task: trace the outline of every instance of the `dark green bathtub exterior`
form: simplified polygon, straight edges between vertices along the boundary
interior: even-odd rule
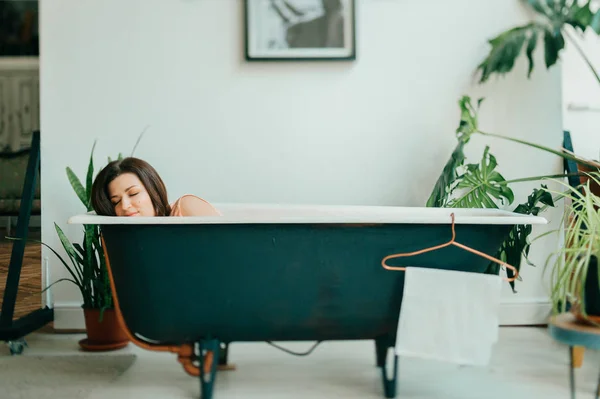
[[[122,313],[130,329],[149,339],[167,344],[194,342],[214,336],[223,342],[242,341],[329,340],[390,338],[394,340],[402,297],[404,272],[384,270],[381,265],[381,259],[392,253],[413,251],[448,241],[451,237],[449,225],[395,225],[361,226],[288,224],[164,225],[106,225],[102,227]],[[413,257],[392,260],[388,263],[477,272],[484,272],[490,261],[462,249],[453,246]],[[492,255],[497,251],[511,226],[456,225],[457,241]]]
[[[199,343],[214,340],[224,343],[247,341],[279,341],[374,340],[377,345],[377,366],[384,367],[386,350],[394,345],[404,283],[404,272],[384,270],[380,260],[393,253],[414,251],[449,241],[452,227],[448,224],[291,224],[113,224],[101,225],[123,317],[130,331],[150,341],[165,344]],[[390,260],[389,265],[417,266],[484,273],[489,260],[454,246],[450,246],[417,256]],[[494,256],[513,225],[456,224],[456,241]],[[385,387],[385,396],[395,397],[395,378],[393,386]]]

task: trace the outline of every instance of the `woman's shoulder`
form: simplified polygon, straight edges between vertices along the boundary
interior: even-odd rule
[[[170,216],[221,216],[221,214],[212,204],[200,197],[190,194],[185,194],[176,200],[171,207],[171,211]]]

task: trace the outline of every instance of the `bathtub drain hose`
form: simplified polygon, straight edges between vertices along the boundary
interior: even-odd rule
[[[313,352],[314,350],[322,341],[318,341],[306,352],[300,353],[289,350],[278,345],[273,343],[272,341],[266,341],[268,344],[287,353],[297,356],[306,356]]]

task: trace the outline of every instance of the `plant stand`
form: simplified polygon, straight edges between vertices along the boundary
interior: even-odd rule
[[[549,330],[551,336],[558,341],[568,345],[569,347],[569,378],[571,399],[575,399],[575,377],[574,373],[575,359],[573,353],[573,348],[577,346],[593,349],[600,349],[600,328],[580,322],[572,313],[564,313],[550,319]],[[600,376],[595,394],[596,399],[600,398]]]

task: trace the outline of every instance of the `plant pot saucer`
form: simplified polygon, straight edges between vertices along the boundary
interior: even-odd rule
[[[82,349],[86,351],[91,351],[95,352],[104,351],[110,351],[119,349],[123,348],[129,344],[129,341],[116,342],[108,343],[95,343],[91,342],[86,338],[79,341],[79,344]]]

